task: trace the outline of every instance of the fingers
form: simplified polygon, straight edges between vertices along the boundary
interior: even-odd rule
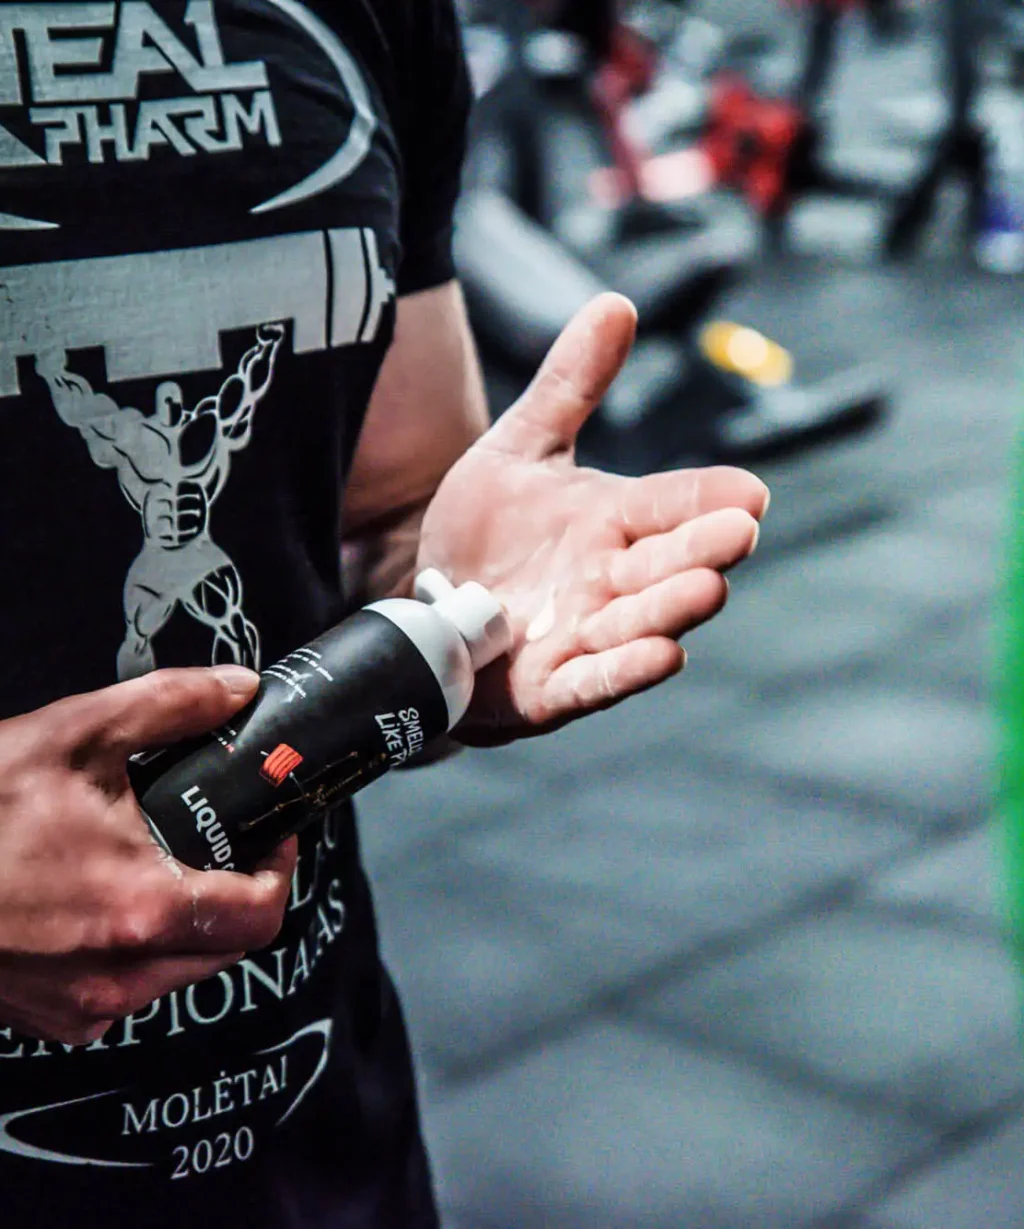
[[[547,684],[545,696],[545,715],[550,722],[579,716],[611,705],[660,683],[680,671],[685,664],[685,653],[674,640],[652,637],[620,645],[603,652],[571,659],[553,673]]]
[[[280,847],[251,877],[220,872],[187,872],[170,862],[143,870],[127,891],[111,890],[112,917],[82,934],[84,941],[75,951],[0,959],[3,1019],[34,1036],[43,1036],[70,1044],[84,1044],[102,1035],[111,1023],[141,1009],[171,991],[204,981],[237,963],[246,952],[258,950],[272,942],[281,926],[297,858],[297,838],[293,838]]]
[[[221,871],[200,871],[182,866],[162,853],[143,863],[134,862],[130,879],[119,873],[110,883],[102,908],[95,913],[94,924],[82,934],[77,946],[98,952],[113,952],[140,960],[169,954],[212,956],[258,950],[272,942],[280,929],[297,860],[297,838],[290,838],[250,875]]]
[[[613,591],[620,596],[638,593],[671,577],[695,568],[727,570],[750,556],[757,547],[760,525],[748,512],[733,508],[727,508],[684,523],[669,532],[642,538],[628,549],[613,556],[610,566],[609,578]]]
[[[579,631],[580,655],[570,658],[553,672],[544,689],[544,721],[556,723],[612,704],[661,683],[683,668],[686,655],[677,642],[681,635],[713,617],[726,606],[729,583],[718,571],[698,568],[670,578],[636,595],[618,598],[586,621]]]
[[[129,964],[112,960],[72,979],[63,993],[61,1007],[86,1029],[108,1028],[112,1022],[137,1012],[173,990],[179,990],[216,976],[239,961],[245,953],[238,952],[214,957],[206,956],[172,955]]]
[[[627,359],[636,331],[636,310],[628,300],[619,295],[607,294],[597,297],[575,317],[558,339],[527,392],[495,425],[486,438],[489,447],[531,460],[538,460],[572,449],[580,428],[605,395]]]
[[[90,694],[71,698],[53,706],[70,726],[69,734],[82,748],[126,759],[136,751],[165,744],[212,730],[227,720],[255,695],[259,682],[258,674],[239,666],[221,666],[216,668],[164,670]]]
[[[712,467],[656,474],[634,481],[626,485],[621,512],[622,522],[630,538],[635,541],[650,535],[668,532],[689,520],[727,508],[739,508],[759,520],[766,514],[770,500],[768,488],[759,478],[745,470],[728,467]]]
[[[293,836],[282,845],[251,874],[246,875],[217,871],[184,871],[174,909],[161,928],[158,942],[166,951],[216,953],[259,950],[273,941],[281,927],[298,855],[298,840]]]
[[[97,1022],[121,1019],[138,1011],[169,992],[202,982],[235,965],[244,955],[243,951],[213,956],[176,955],[155,958],[129,968],[121,968],[115,963],[107,970],[81,980],[76,987],[78,1005],[85,1015],[98,1017]]]
[[[17,971],[16,983],[8,971],[7,984],[8,999],[3,1005],[4,1021],[29,1035],[78,1046],[97,1040],[117,1021],[138,1012],[166,994],[208,980],[237,963],[243,952],[214,956],[168,956],[139,961],[112,956],[98,957],[86,964],[79,958],[41,958],[28,965],[23,961]]]
[[[578,642],[584,654],[600,654],[619,646],[654,637],[663,637],[673,641],[717,615],[726,605],[729,591],[727,580],[717,571],[710,569],[695,569],[668,578],[634,595],[617,598],[584,622],[578,632]]]

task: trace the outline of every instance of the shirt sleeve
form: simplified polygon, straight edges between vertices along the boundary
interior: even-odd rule
[[[460,189],[472,93],[460,24],[452,0],[415,0],[413,29],[400,88],[403,105],[400,138],[403,164],[403,196],[401,212],[402,257],[398,277],[399,294],[405,295],[439,286],[455,277],[452,249],[453,215]]]

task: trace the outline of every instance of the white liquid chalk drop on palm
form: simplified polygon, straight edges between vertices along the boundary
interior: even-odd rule
[[[544,638],[554,630],[556,619],[554,598],[552,596],[547,602],[540,612],[532,621],[526,631],[526,641],[532,643]]]

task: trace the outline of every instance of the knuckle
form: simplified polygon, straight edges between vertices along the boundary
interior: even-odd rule
[[[57,854],[62,851],[61,835],[66,834],[68,821],[77,819],[82,809],[81,791],[73,784],[44,772],[33,772],[29,770],[16,779],[7,778],[12,800],[16,802],[20,836],[26,841],[23,849],[42,850],[52,846]]]
[[[149,947],[164,934],[168,926],[169,912],[165,903],[160,899],[131,898],[111,916],[109,923],[109,945],[117,948],[133,950]]]
[[[54,702],[46,708],[22,720],[31,721],[33,716],[38,719],[34,724],[56,745],[73,744],[85,736],[95,722],[99,696],[94,693],[66,697]]]
[[[60,701],[51,707],[52,719],[51,732],[56,743],[70,753],[72,767],[81,768],[111,749],[119,750],[119,741],[123,734],[123,717],[118,718],[118,705],[113,702],[111,694],[116,688],[109,688],[103,691],[90,693]]]
[[[208,715],[215,720],[223,710],[228,698],[227,688],[210,669],[196,667],[156,671],[145,678],[148,687],[147,700],[148,705],[171,719]]]
[[[199,672],[166,670],[154,672],[147,677],[148,694],[151,704],[163,710],[173,712],[194,706],[205,689],[201,688]]]
[[[71,915],[77,919],[76,951],[98,953],[134,953],[154,945],[164,932],[168,911],[166,896],[153,882],[153,878],[142,869],[137,880],[127,875],[124,858],[95,858],[92,864],[85,867],[80,878],[77,909]]]
[[[103,974],[92,974],[75,981],[70,988],[70,998],[74,1016],[75,1026],[89,1029],[101,1022],[123,1018],[131,1012],[133,1005],[126,987],[114,976]]]

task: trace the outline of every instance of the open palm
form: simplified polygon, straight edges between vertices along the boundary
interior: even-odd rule
[[[620,370],[635,336],[635,310],[620,296],[603,295],[581,312],[558,341],[529,390],[451,470],[426,513],[418,565],[438,568],[456,582],[479,580],[503,603],[511,618],[515,640],[512,653],[481,673],[470,710],[455,734],[466,743],[489,744],[545,732],[659,683],[681,669],[686,659],[678,638],[722,610],[729,590],[723,573],[753,552],[769,495],[762,481],[745,471],[728,468],[688,470],[631,479],[578,467],[573,456],[577,434]]]

